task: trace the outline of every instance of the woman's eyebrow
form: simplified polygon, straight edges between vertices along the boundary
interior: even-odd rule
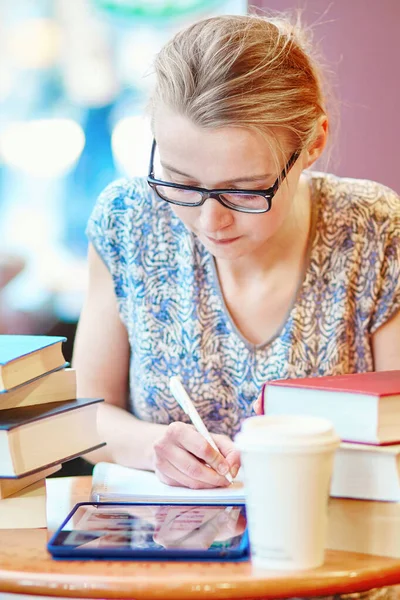
[[[165,169],[169,171],[186,177],[191,179],[195,179],[190,175],[185,173],[167,164],[168,163],[161,162],[161,166]]]
[[[269,172],[261,175],[245,176],[233,179],[226,180],[230,183],[248,182],[259,181],[264,180],[272,176]],[[163,168],[169,171],[191,179],[196,179],[196,178],[173,167],[167,164],[162,162],[161,164]]]

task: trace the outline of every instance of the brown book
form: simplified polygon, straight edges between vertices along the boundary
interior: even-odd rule
[[[0,478],[0,500],[15,494],[39,481],[44,479],[61,469],[61,464],[57,464],[50,467],[38,470],[28,475],[22,476],[18,478]]]
[[[97,410],[102,399],[87,398],[70,401],[23,407],[0,411],[0,477],[15,477],[41,469],[93,450],[104,445],[97,432]]]
[[[400,502],[378,502],[362,500],[331,498],[329,502],[328,515],[329,515],[327,548],[337,550],[365,553],[400,558]]]
[[[12,529],[43,528],[47,526],[46,509],[46,484],[44,478],[28,487],[6,498],[0,500],[0,529]]]
[[[46,374],[0,394],[0,411],[9,409],[69,400],[76,399],[76,372],[74,369],[64,368]]]
[[[62,343],[66,341],[66,337],[52,336],[19,335],[0,335],[0,392],[6,391],[51,371],[67,365],[62,350]]]

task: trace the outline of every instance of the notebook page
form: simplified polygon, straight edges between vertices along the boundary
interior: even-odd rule
[[[210,502],[215,503],[244,502],[244,486],[239,477],[228,488],[218,488],[198,490],[192,490],[188,488],[170,486],[161,482],[153,472],[138,470],[110,463],[96,463],[93,471],[91,497],[92,501],[99,502],[127,502],[131,501],[152,502],[182,502],[205,503]]]

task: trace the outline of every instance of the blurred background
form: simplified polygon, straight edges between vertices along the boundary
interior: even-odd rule
[[[176,30],[197,19],[219,13],[246,13],[246,0],[175,0],[0,0],[0,333],[35,333],[67,335],[66,359],[70,360],[74,335],[86,284],[86,223],[97,196],[106,185],[118,176],[146,175],[151,140],[145,110],[148,90],[152,84],[151,61],[160,47]]]
[[[371,178],[400,191],[399,155],[395,133],[399,131],[397,101],[400,85],[398,80],[400,3],[396,0],[255,0],[248,5],[244,0],[0,0],[0,333],[34,333],[67,335],[68,343],[65,349],[66,359],[70,360],[76,325],[86,285],[86,223],[97,196],[105,185],[119,176],[146,175],[150,143],[149,127],[145,115],[147,92],[152,84],[151,61],[160,46],[178,29],[190,22],[209,15],[228,13],[246,13],[248,8],[281,10],[301,8],[304,22],[314,27],[314,37],[324,56],[334,95],[340,98],[335,110],[340,117],[333,128],[336,134],[328,169],[341,175]]]

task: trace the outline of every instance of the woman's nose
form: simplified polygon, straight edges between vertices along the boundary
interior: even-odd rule
[[[201,207],[200,219],[202,228],[205,232],[211,233],[230,226],[233,220],[232,211],[223,205],[215,198],[207,198],[203,205]]]

